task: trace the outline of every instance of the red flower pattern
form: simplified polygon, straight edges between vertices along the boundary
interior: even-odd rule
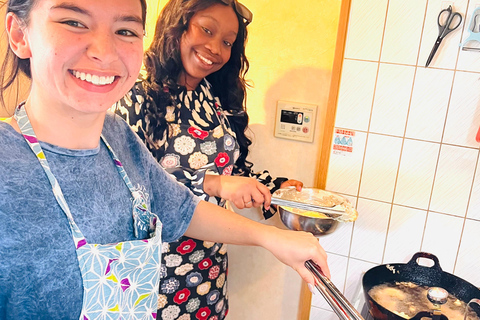
[[[194,127],[190,127],[189,129],[188,127],[188,133],[194,137],[195,138],[197,138],[203,140],[208,136],[208,132],[206,131],[204,131]]]
[[[184,288],[176,293],[175,297],[173,299],[175,303],[180,304],[181,304],[187,301],[191,293],[190,292],[187,288]]]
[[[176,251],[181,254],[184,255],[193,251],[196,246],[196,244],[192,239],[188,239],[180,244],[177,248]]]
[[[210,309],[208,307],[204,307],[199,309],[195,316],[198,320],[207,320],[208,317],[211,313]]]
[[[198,266],[200,270],[205,270],[211,267],[212,265],[212,260],[210,258],[206,258],[200,262]]]
[[[220,152],[217,157],[216,157],[214,161],[217,166],[219,167],[223,167],[228,163],[230,158],[229,158],[228,154],[224,152]]]
[[[213,266],[209,271],[209,275],[208,278],[212,280],[217,278],[219,274],[220,270],[220,267],[217,265]]]
[[[233,167],[233,165],[228,165],[230,166],[225,167],[222,173],[222,175],[227,176],[228,176],[232,175]]]

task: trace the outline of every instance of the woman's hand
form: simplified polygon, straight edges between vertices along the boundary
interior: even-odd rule
[[[303,182],[296,180],[291,179],[293,180],[288,180],[283,182],[280,186],[280,188],[285,188],[290,186],[294,186],[295,187],[297,191],[301,191],[303,186]]]
[[[269,189],[264,185],[252,178],[234,176],[212,175],[206,174],[204,182],[204,191],[211,196],[217,196],[223,199],[228,200],[234,204],[239,209],[255,207],[255,208],[260,207],[263,203],[265,209],[269,210],[271,199],[271,194]]]
[[[310,233],[299,231],[284,230],[272,227],[269,233],[265,238],[265,244],[262,246],[271,252],[278,260],[291,267],[302,277],[302,279],[313,286],[315,286],[315,279],[311,272],[305,267],[305,262],[311,260],[317,264],[321,269],[325,276],[329,278],[331,277],[327,262],[327,255],[323,248],[321,247],[317,238]]]

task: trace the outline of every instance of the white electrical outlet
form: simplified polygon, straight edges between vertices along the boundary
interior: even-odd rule
[[[283,101],[278,101],[277,104],[275,127],[274,137],[276,137],[300,141],[307,142],[313,142],[317,109],[317,105]]]

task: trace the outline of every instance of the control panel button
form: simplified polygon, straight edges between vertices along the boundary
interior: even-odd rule
[[[300,112],[297,116],[297,122],[298,124],[302,124],[303,118],[303,114],[301,113]]]

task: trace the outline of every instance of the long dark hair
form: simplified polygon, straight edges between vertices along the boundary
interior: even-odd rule
[[[31,79],[30,59],[20,59],[11,49],[9,45],[0,68],[0,103],[5,108],[5,104],[4,95],[7,89],[15,83],[17,83],[17,89],[18,87],[18,78],[20,71],[30,79]],[[6,2],[2,1],[0,7],[7,5],[6,12],[7,13],[11,12],[15,14],[21,23],[28,26],[30,17],[30,12],[39,0],[9,0]],[[145,30],[147,3],[146,5],[146,0],[139,0],[142,8],[142,16],[143,26]]]
[[[167,106],[175,105],[174,96],[182,89],[177,83],[178,76],[183,69],[180,51],[180,43],[183,33],[187,31],[190,20],[194,14],[215,4],[224,3],[219,0],[170,0],[163,9],[157,21],[154,39],[145,55],[145,66],[147,73],[145,84],[146,91],[153,99],[155,103],[149,104],[149,110],[146,110],[150,120],[150,125],[147,129],[146,135],[151,136],[156,140],[162,138],[168,131],[168,126],[165,117]],[[245,54],[245,48],[247,40],[247,29],[242,17],[235,10],[239,24],[239,28],[236,40],[232,45],[230,59],[220,70],[209,75],[207,79],[212,85],[214,94],[220,99],[223,109],[234,115],[229,117],[229,121],[236,135],[240,150],[240,156],[236,163],[236,173],[248,171],[253,165],[246,160],[248,149],[252,142],[245,134],[248,126],[248,117],[245,106],[247,84],[245,76],[249,68],[249,63]]]

